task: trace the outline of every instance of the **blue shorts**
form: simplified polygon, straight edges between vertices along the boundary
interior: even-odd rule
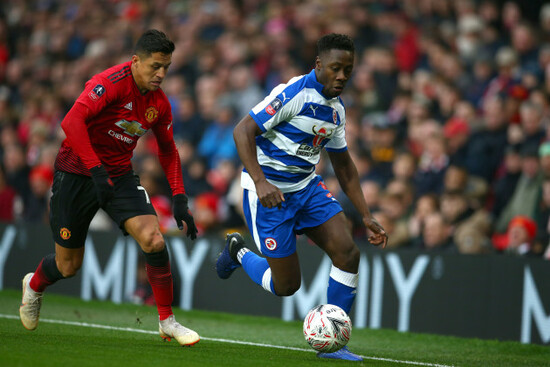
[[[325,186],[320,176],[318,176],[300,191],[284,194],[285,200],[282,204],[282,208],[267,208],[261,205],[255,192],[244,189],[243,205],[244,213],[249,230],[260,252],[267,257],[278,258],[286,257],[296,252],[296,235],[303,233],[304,229],[318,226],[324,223],[338,213],[342,211],[342,207]]]

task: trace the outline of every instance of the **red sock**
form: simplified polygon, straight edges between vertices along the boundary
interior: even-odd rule
[[[173,282],[170,267],[170,262],[166,265],[161,267],[157,267],[147,264],[146,265],[146,270],[149,282],[152,288],[158,311],[160,320],[163,320],[172,315],[173,289]]]
[[[32,289],[36,292],[43,292],[46,287],[54,283],[58,279],[52,280],[48,279],[44,271],[44,266],[43,268],[44,258],[38,266],[34,273],[32,277],[29,285],[31,289]]]

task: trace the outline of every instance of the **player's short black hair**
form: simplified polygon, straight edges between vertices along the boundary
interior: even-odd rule
[[[342,34],[330,33],[320,38],[317,42],[317,53],[319,56],[328,51],[335,49],[349,51],[355,54],[355,48],[353,40],[347,35]]]
[[[168,38],[166,34],[156,29],[152,29],[145,32],[139,39],[136,44],[135,49],[135,54],[139,56],[149,56],[153,53],[159,52],[165,54],[172,54],[175,48],[174,43]]]

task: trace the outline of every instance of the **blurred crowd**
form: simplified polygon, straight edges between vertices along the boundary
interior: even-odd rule
[[[241,216],[240,164],[232,136],[234,125],[275,86],[314,68],[317,38],[328,32],[346,33],[354,39],[357,48],[354,75],[341,97],[347,109],[347,140],[371,211],[390,234],[389,247],[472,254],[497,252],[550,258],[549,236],[550,190],[550,4],[539,1],[455,0],[340,0],[272,1],[248,0],[197,1],[81,0],[2,0],[0,10],[0,221],[47,222],[54,158],[64,136],[59,124],[82,90],[86,81],[94,74],[130,59],[135,41],[148,28],[163,30],[176,44],[169,73],[162,86],[172,105],[175,137],[180,153],[186,191],[191,199],[191,208],[201,233],[245,227]],[[132,162],[158,213],[164,233],[175,231],[171,210],[171,193],[156,156],[156,143],[151,133],[140,140]],[[325,155],[317,168],[331,191],[341,201],[357,241],[367,242],[361,219],[340,189]],[[91,224],[94,229],[113,229],[110,220],[101,211]]]

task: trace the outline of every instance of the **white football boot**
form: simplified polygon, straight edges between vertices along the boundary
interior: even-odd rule
[[[185,346],[189,346],[193,345],[198,342],[199,342],[200,338],[198,334],[194,331],[183,326],[175,320],[174,315],[170,315],[167,319],[159,321],[159,333],[162,338],[170,342],[172,338],[176,339],[180,345]]]
[[[20,308],[20,318],[23,325],[26,329],[30,330],[34,330],[38,325],[43,293],[41,292],[36,292],[30,288],[29,282],[31,278],[34,273],[29,273],[25,275],[22,281],[22,300]]]

